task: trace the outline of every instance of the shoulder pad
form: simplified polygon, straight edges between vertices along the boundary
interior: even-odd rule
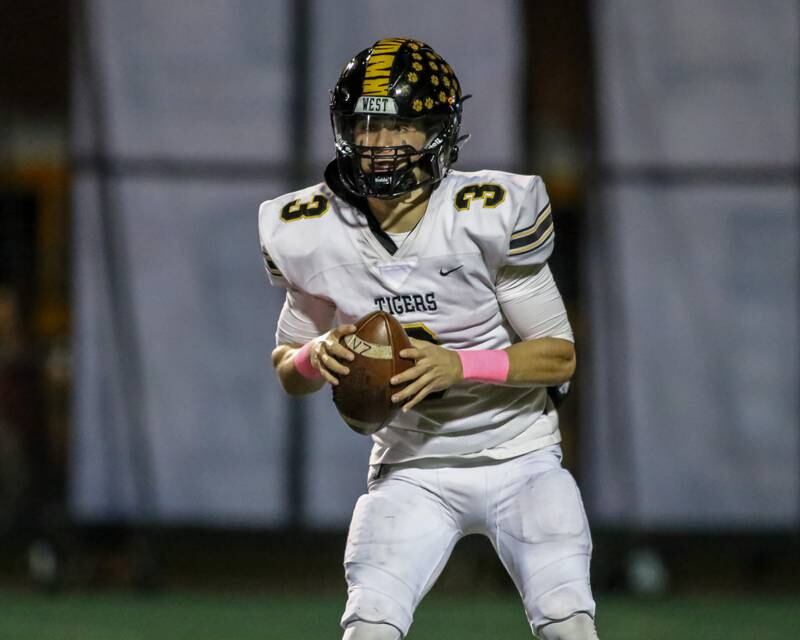
[[[264,201],[259,207],[259,234],[262,254],[268,278],[272,285],[283,287],[300,285],[306,276],[302,268],[303,260],[294,259],[313,254],[317,239],[325,235],[319,222],[330,212],[333,195],[323,182],[312,187],[289,193],[272,200]]]
[[[485,254],[497,268],[504,265],[539,265],[546,262],[553,250],[554,231],[549,200],[543,181],[539,176],[523,175],[500,171],[485,170],[473,172],[452,172],[447,188],[456,214],[469,216],[469,228],[481,240]]]

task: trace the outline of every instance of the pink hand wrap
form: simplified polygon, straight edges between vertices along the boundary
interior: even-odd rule
[[[310,341],[297,350],[293,357],[293,363],[298,373],[303,377],[310,380],[320,379],[321,375],[318,370],[314,368],[311,362],[311,352],[314,341]]]
[[[464,380],[475,380],[479,381],[501,383],[507,381],[510,364],[508,353],[504,350],[478,350],[472,351],[461,350],[456,351],[461,361]]]

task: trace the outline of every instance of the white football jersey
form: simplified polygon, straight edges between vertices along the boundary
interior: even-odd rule
[[[391,241],[356,207],[334,193],[325,182],[263,203],[259,212],[260,242],[271,284],[295,289],[335,305],[334,324],[352,323],[378,308],[394,315],[412,337],[429,340],[451,349],[502,349],[520,340],[503,315],[494,289],[499,270],[506,266],[544,265],[553,250],[554,230],[548,197],[541,177],[486,170],[474,172],[451,171],[432,193],[425,215],[394,252]],[[373,435],[374,445],[370,463],[397,463],[411,460],[475,457],[507,458],[559,442],[558,417],[544,387],[495,385],[465,381],[450,388],[439,397],[430,397]]]

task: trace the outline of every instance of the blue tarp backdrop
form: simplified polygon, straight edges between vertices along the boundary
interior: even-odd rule
[[[800,522],[800,317],[800,168],[799,5],[792,0],[772,0],[756,3],[745,0],[670,1],[603,0],[595,5],[600,180],[592,208],[588,286],[592,320],[590,403],[583,431],[586,468],[584,488],[595,523],[650,529],[733,529],[796,528]]]
[[[283,292],[268,288],[261,263],[256,224],[258,203],[299,185],[317,183],[332,151],[327,94],[348,57],[382,37],[407,34],[428,41],[452,63],[470,100],[465,104],[464,129],[473,134],[458,167],[536,171],[524,165],[521,5],[513,0],[492,3],[491,20],[477,19],[487,2],[310,1],[305,23],[289,0],[208,0],[184,3],[88,1],[76,25],[73,86],[75,377],[71,502],[75,515],[84,520],[126,520],[217,525],[343,527],[365,482],[368,442],[341,424],[326,392],[314,395],[300,414],[279,389],[268,360]],[[593,3],[599,172],[588,215],[588,254],[581,310],[590,314],[590,342],[579,346],[583,382],[582,487],[594,524],[651,529],[729,529],[796,528],[800,522],[800,152],[800,8],[794,0],[603,0]],[[302,438],[290,429],[304,415]],[[309,44],[298,61],[298,38]]]
[[[357,497],[365,489],[369,440],[351,432],[337,417],[327,391],[306,400],[304,437],[299,442],[290,430],[292,407],[277,385],[268,360],[283,292],[268,289],[256,236],[258,203],[295,187],[317,183],[334,150],[328,112],[329,92],[348,58],[384,36],[409,35],[429,42],[451,62],[467,92],[476,94],[465,106],[465,129],[474,133],[459,166],[518,168],[521,109],[519,7],[515,1],[493,2],[491,22],[472,19],[485,4],[479,0],[460,2],[455,13],[450,3],[328,0],[306,3],[310,10],[305,28],[297,22],[296,2],[255,0],[166,3],[154,0],[126,3],[87,0],[75,34],[73,151],[78,161],[74,187],[75,334],[76,367],[71,502],[75,515],[84,520],[142,520],[159,522],[267,526],[297,525],[296,476],[303,489],[298,523],[313,527],[344,527]],[[298,104],[308,109],[305,142],[292,139]],[[293,55],[297,39],[308,44],[306,69]],[[299,471],[290,448],[304,446]],[[491,56],[475,42],[492,42]]]

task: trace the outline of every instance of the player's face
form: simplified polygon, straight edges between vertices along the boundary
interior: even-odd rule
[[[421,150],[427,142],[427,133],[411,120],[391,117],[366,117],[358,120],[354,129],[354,140],[357,146],[372,147],[395,147],[408,146],[416,150]]]
[[[371,152],[360,159],[362,171],[369,173],[391,172],[404,169],[410,162],[416,162],[420,156],[413,152],[422,150],[436,134],[436,129],[423,119],[414,119],[379,116],[364,116],[355,121],[353,129],[353,141],[357,147],[369,148]]]

